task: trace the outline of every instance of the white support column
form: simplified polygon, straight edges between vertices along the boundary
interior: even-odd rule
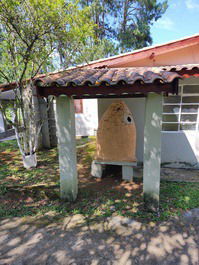
[[[42,98],[38,98],[40,111],[40,114],[43,124],[41,131],[42,135],[42,146],[45,148],[49,148],[51,147],[50,142],[49,128],[48,119],[47,103],[46,99]]]
[[[96,162],[94,161],[93,160],[91,167],[91,176],[98,178],[102,178],[103,171],[103,167],[105,167],[101,164],[94,163]]]
[[[34,118],[36,123],[40,123],[42,118],[41,119],[39,103],[39,98],[37,94],[37,90],[35,86],[32,87],[30,87],[30,92],[32,89],[32,110],[34,113]],[[43,145],[42,147],[42,135],[40,131],[38,138],[37,150],[38,150],[42,149]],[[29,109],[28,104],[27,106],[27,112]],[[37,126],[35,125],[37,124],[33,125],[33,127]],[[34,136],[32,136],[33,138],[34,140]],[[25,93],[24,96],[26,97]],[[25,111],[26,113],[26,110]],[[27,117],[28,119],[28,116]]]
[[[1,112],[0,113],[0,133],[3,132],[5,132],[5,126],[3,116]]]
[[[162,117],[162,95],[154,93],[148,93],[146,101],[145,117],[144,138],[144,168],[143,172],[144,196],[144,200],[146,208],[150,210],[155,210],[155,211],[159,209],[159,201],[160,179],[161,152],[161,139]]]
[[[133,181],[133,168],[134,167],[130,166],[123,165],[122,168],[122,179],[128,181]]]
[[[60,96],[56,98],[56,122],[57,130],[58,144],[59,156],[60,178],[60,191],[62,199],[66,199],[70,201],[74,201],[77,197],[78,185],[77,172],[76,149],[75,126],[75,121],[74,104],[73,99],[66,96]]]

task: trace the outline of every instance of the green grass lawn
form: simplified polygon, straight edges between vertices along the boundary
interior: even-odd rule
[[[61,220],[63,217],[78,213],[82,214],[90,220],[97,218],[102,218],[113,215],[121,215],[131,217],[144,222],[165,220],[171,216],[180,215],[184,210],[199,207],[199,183],[191,183],[161,182],[160,210],[160,214],[150,213],[146,212],[143,205],[142,195],[142,181],[138,179],[131,183],[127,183],[121,179],[121,172],[119,168],[109,168],[106,173],[106,177],[100,180],[90,177],[90,165],[95,153],[95,138],[89,138],[87,139],[81,139],[77,140],[77,152],[79,179],[79,191],[78,198],[75,203],[64,202],[59,199],[59,172],[58,165],[57,148],[38,152],[38,166],[36,169],[26,170],[23,168],[20,155],[15,140],[0,143],[0,218],[19,216],[25,217],[32,216],[35,218],[43,218],[48,221],[49,214],[57,221]]]

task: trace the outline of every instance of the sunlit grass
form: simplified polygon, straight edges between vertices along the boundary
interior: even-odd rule
[[[134,183],[125,183],[120,178],[116,178],[113,171],[105,179],[99,180],[90,177],[90,168],[91,162],[95,154],[95,138],[77,139],[77,149],[79,176],[79,191],[77,200],[73,203],[66,202],[59,200],[59,174],[57,148],[38,152],[38,168],[26,171],[23,167],[17,145],[15,140],[6,142],[0,144],[0,217],[21,216],[28,216],[41,217],[50,212],[53,213],[53,220],[60,220],[61,218],[75,214],[81,214],[90,220],[115,215],[121,215],[137,219],[144,222],[165,220],[171,216],[180,215],[184,210],[199,207],[199,183],[180,183],[161,181],[160,204],[160,215],[153,213],[146,212],[144,208],[142,194],[143,189],[141,180],[138,180]]]

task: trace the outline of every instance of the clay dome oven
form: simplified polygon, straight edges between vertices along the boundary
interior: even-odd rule
[[[136,160],[135,154],[136,150],[136,129],[134,121],[132,114],[126,104],[122,101],[116,101],[110,105],[103,115],[99,123],[99,126],[97,132],[97,149],[96,160],[99,161],[109,162],[110,161],[117,162],[121,161],[130,162],[135,162]]]

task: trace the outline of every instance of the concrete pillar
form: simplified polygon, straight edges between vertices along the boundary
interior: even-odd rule
[[[4,131],[6,130],[4,121],[2,113],[0,111],[0,133],[2,132],[6,132]]]
[[[122,168],[122,179],[128,181],[133,181],[133,168],[134,167],[130,166],[123,165]]]
[[[50,142],[49,128],[48,119],[47,103],[46,99],[42,98],[38,98],[39,102],[40,112],[41,119],[43,123],[41,131],[42,135],[42,146],[45,148],[49,148],[51,147]]]
[[[162,95],[154,93],[148,93],[146,101],[145,116],[144,139],[144,166],[143,175],[144,193],[144,197],[145,207],[149,210],[157,211],[159,208],[159,201],[160,179],[160,175],[161,153],[161,137],[162,115]]]
[[[32,107],[32,111],[34,111],[34,115],[35,123],[33,126],[35,127],[34,131],[36,132],[36,124],[41,122],[41,116],[39,103],[39,99],[37,93],[36,87],[34,86],[35,87],[30,87],[31,90],[32,88],[32,102],[33,106]],[[37,150],[41,150],[43,146],[42,141],[42,134],[40,133],[38,137],[38,139]],[[29,110],[29,106],[27,104],[27,111]]]
[[[49,117],[48,122],[49,127],[50,143],[51,147],[53,147],[57,146],[57,141],[56,128],[56,124],[55,109],[56,104],[54,100],[53,99],[53,103],[52,101],[49,107],[48,114],[48,119]]]
[[[104,165],[96,163],[97,162],[93,161],[91,167],[91,176],[98,178],[102,178],[103,171],[104,167]]]
[[[77,196],[78,187],[77,172],[76,149],[75,126],[75,122],[74,103],[72,99],[66,96],[60,96],[56,98],[56,122],[58,142],[59,157],[60,177],[60,195],[62,199],[66,199],[70,201],[74,201]]]

